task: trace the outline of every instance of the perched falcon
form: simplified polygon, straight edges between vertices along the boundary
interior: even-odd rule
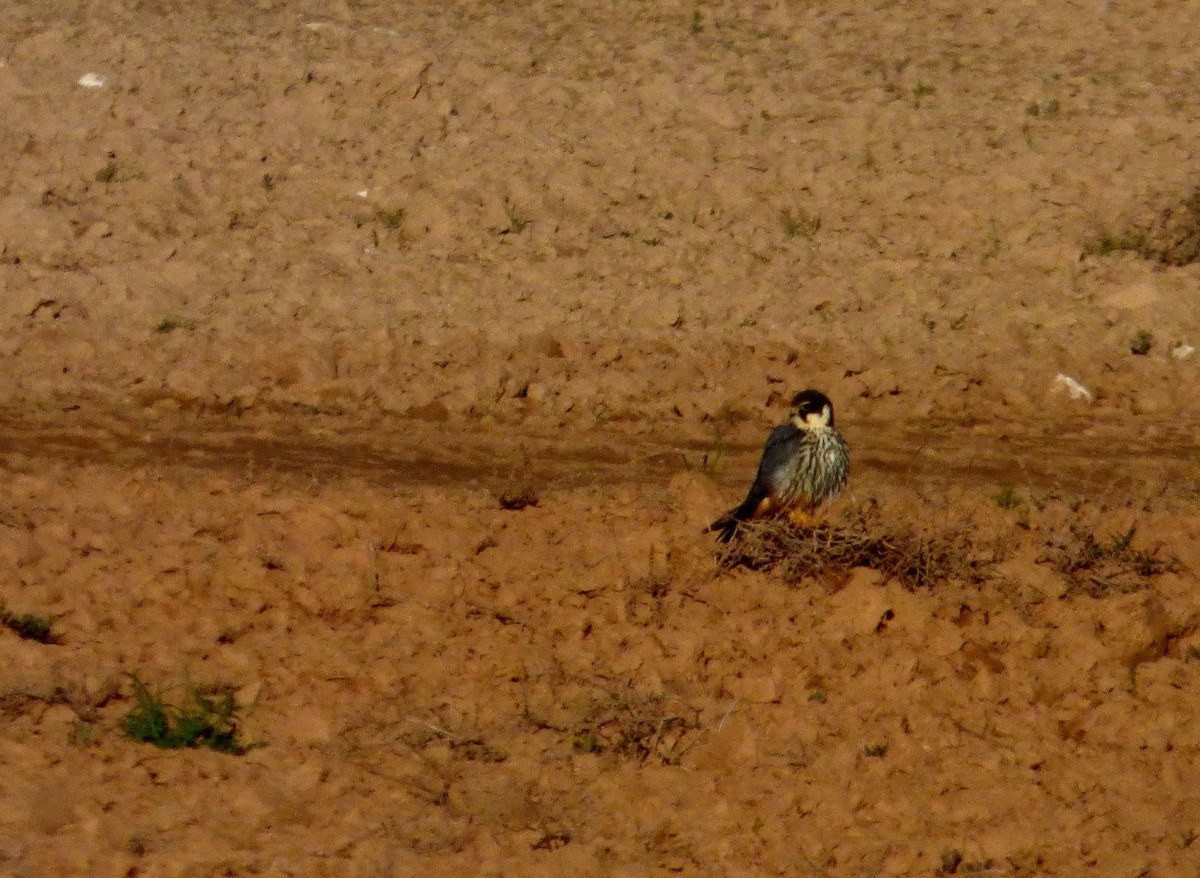
[[[793,399],[788,422],[775,428],[767,440],[760,462],[756,478],[745,500],[710,526],[709,531],[718,531],[721,542],[729,541],[741,522],[790,514],[807,517],[820,504],[837,496],[845,484],[849,467],[849,448],[835,428],[832,403],[824,394],[812,389],[799,392]]]

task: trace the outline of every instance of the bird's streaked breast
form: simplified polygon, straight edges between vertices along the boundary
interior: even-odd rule
[[[848,448],[836,430],[826,428],[809,431],[792,462],[793,466],[785,501],[788,505],[802,503],[814,506],[837,495],[845,483],[848,473]]]

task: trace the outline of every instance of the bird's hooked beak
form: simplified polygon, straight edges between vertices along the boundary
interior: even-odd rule
[[[830,422],[832,418],[831,406],[825,405],[820,412],[810,413],[806,414],[804,418],[804,425],[810,429],[818,429],[826,427]]]

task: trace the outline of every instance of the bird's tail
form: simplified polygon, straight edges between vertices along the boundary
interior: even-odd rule
[[[708,529],[711,532],[715,531],[719,532],[717,538],[719,542],[728,543],[737,531],[741,523],[752,518],[758,507],[758,498],[749,497],[740,505],[730,510],[711,524]]]

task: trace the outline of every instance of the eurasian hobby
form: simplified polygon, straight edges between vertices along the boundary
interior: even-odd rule
[[[811,512],[824,502],[835,498],[845,484],[849,467],[849,449],[835,428],[832,403],[825,395],[815,390],[805,390],[794,396],[788,421],[772,430],[763,451],[756,478],[745,500],[712,524],[709,529],[718,532],[721,542],[729,541],[742,521],[788,516],[812,524]]]

